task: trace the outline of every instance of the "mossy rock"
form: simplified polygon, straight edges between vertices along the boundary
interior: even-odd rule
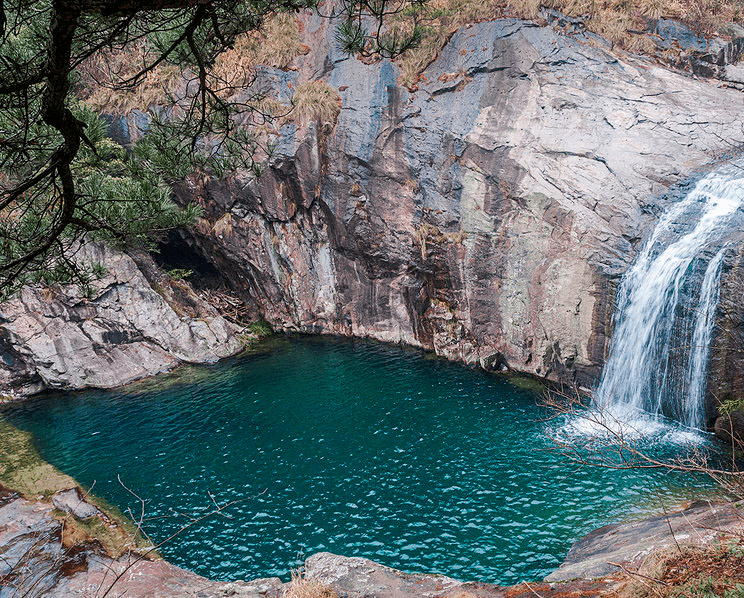
[[[58,519],[64,522],[67,545],[96,542],[111,556],[115,558],[132,549],[148,550],[151,546],[137,530],[136,526],[116,508],[100,498],[89,494],[82,490],[75,479],[65,474],[44,460],[34,445],[32,435],[17,428],[8,422],[0,418],[0,485],[32,501],[38,500],[49,501],[55,493],[77,487],[86,501],[95,506],[103,513],[102,517],[95,516],[82,520],[60,509],[55,509],[52,514]],[[151,556],[158,556],[156,552]]]
[[[18,429],[0,418],[0,481],[3,485],[16,491],[28,499],[35,499],[40,496],[47,497],[60,490],[72,488],[77,485],[74,479],[61,472],[43,459],[34,446],[31,434]]]

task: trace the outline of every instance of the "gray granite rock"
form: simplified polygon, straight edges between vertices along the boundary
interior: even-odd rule
[[[58,492],[52,497],[52,504],[59,509],[72,514],[79,519],[88,519],[88,518],[101,515],[100,510],[85,500],[76,487],[69,490]]]
[[[652,553],[661,549],[678,545],[691,544],[701,547],[713,542],[723,533],[741,534],[744,524],[742,506],[729,503],[721,504],[698,503],[682,511],[629,523],[608,525],[593,531],[572,546],[563,564],[545,579],[550,582],[604,576],[620,571],[620,565],[636,569]]]
[[[361,598],[369,596],[419,596],[423,598],[450,594],[457,589],[463,589],[464,583],[441,575],[407,574],[360,557],[345,557],[328,553],[319,553],[307,559],[305,565],[305,572],[308,579],[315,580],[332,587],[348,598]]]
[[[101,243],[88,243],[78,254],[78,259],[104,265],[106,272],[102,279],[92,283],[93,295],[86,298],[76,286],[57,286],[49,288],[26,287],[15,297],[0,305],[0,394],[11,391],[16,395],[30,394],[45,389],[77,389],[91,387],[108,388],[172,369],[179,364],[211,362],[239,351],[243,346],[237,335],[238,329],[219,315],[216,310],[194,296],[189,306],[167,301],[167,289],[160,288],[162,295],[153,288],[130,256],[111,250]]]

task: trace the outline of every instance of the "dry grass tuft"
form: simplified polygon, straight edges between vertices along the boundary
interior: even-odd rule
[[[525,19],[534,19],[538,17],[541,4],[541,0],[518,0],[512,3],[511,10],[514,16]]]
[[[744,596],[744,547],[741,537],[729,537],[710,547],[702,548],[688,546],[672,547],[650,554],[637,573],[632,571],[627,580],[614,595],[615,598],[714,598],[718,597],[737,598]]]
[[[664,16],[665,12],[668,8],[669,0],[646,0],[644,4],[641,8],[643,15],[651,19],[656,20]]]
[[[424,28],[424,38],[419,46],[403,54],[398,60],[401,70],[400,82],[410,87],[415,86],[422,71],[433,61],[452,34],[464,25],[503,17],[538,18],[541,8],[551,8],[573,17],[585,17],[585,24],[588,29],[605,37],[615,46],[639,53],[656,54],[658,50],[654,41],[653,31],[656,20],[663,17],[680,20],[697,33],[708,37],[717,33],[725,33],[727,24],[744,22],[744,2],[740,0],[482,0],[432,0],[420,10],[408,10],[394,19],[391,27],[410,32],[415,17]]]
[[[81,67],[82,84],[88,91],[84,98],[95,109],[119,115],[128,113],[134,109],[146,110],[152,107],[172,104],[179,88],[185,84],[183,69],[176,66],[164,64],[157,67],[145,77],[141,83],[131,89],[113,89],[122,81],[133,76],[146,64],[153,61],[155,56],[147,46],[146,40],[128,45],[126,51],[121,50],[97,54]],[[266,19],[260,30],[239,36],[232,47],[218,57],[211,74],[209,84],[225,99],[239,92],[252,82],[256,65],[264,65],[286,70],[297,57],[307,52],[308,48],[300,43],[299,23],[294,13],[276,13]]]
[[[627,30],[633,27],[634,22],[631,16],[627,13],[619,10],[611,9],[602,9],[593,13],[591,18],[587,24],[588,28],[602,36],[614,44],[622,46],[631,38]]]
[[[129,45],[126,52],[119,50],[103,52],[96,54],[82,65],[80,70],[81,82],[87,93],[83,92],[87,102],[95,109],[119,115],[128,113],[135,109],[146,110],[153,106],[159,106],[169,104],[173,94],[183,82],[183,75],[180,69],[172,65],[162,64],[154,69],[134,88],[113,90],[121,81],[135,76],[139,71],[152,57],[144,42],[140,41]]]
[[[294,109],[286,118],[300,124],[306,124],[311,121],[316,120],[322,123],[334,123],[341,109],[341,100],[336,91],[323,81],[311,81],[297,85],[292,100]]]
[[[300,34],[297,18],[291,13],[278,13],[267,19],[259,31],[242,35],[237,38],[233,48],[221,54],[215,64],[214,74],[235,86],[240,86],[250,81],[255,65],[264,65],[286,70],[298,56],[306,52],[306,48],[300,44]]]
[[[299,571],[292,571],[292,578],[290,583],[284,587],[282,594],[282,598],[338,598],[338,594],[331,588],[317,581],[308,579]]]
[[[657,48],[657,46],[653,39],[647,35],[630,34],[624,43],[624,47],[631,52],[638,54],[651,54],[655,52]]]

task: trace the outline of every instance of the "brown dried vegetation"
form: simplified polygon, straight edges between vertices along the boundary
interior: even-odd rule
[[[291,582],[283,588],[282,598],[338,598],[338,594],[331,588],[315,580],[308,579],[301,571],[292,571]]]
[[[632,52],[652,54],[657,51],[653,30],[656,20],[663,17],[682,21],[697,33],[707,37],[724,32],[728,24],[744,22],[744,3],[738,0],[474,0],[431,0],[416,15],[419,24],[425,27],[424,36],[420,45],[402,55],[399,61],[402,70],[401,83],[414,87],[421,72],[432,62],[451,35],[464,25],[505,17],[538,19],[542,8],[555,10],[572,17],[582,17],[587,29],[606,38],[614,45]],[[392,27],[405,31],[410,30],[414,21],[413,10],[395,17]]]
[[[724,537],[714,546],[706,548],[698,548],[689,546],[675,547],[651,555],[637,573],[631,571],[628,581],[611,594],[612,598],[744,598],[744,543],[741,537]]]
[[[295,90],[292,101],[294,109],[284,120],[293,120],[298,124],[305,124],[313,120],[335,124],[336,119],[341,109],[341,100],[337,93],[324,81],[311,81],[298,85]]]
[[[150,48],[144,39],[127,45],[126,50],[119,49],[98,53],[81,66],[80,94],[89,104],[98,110],[118,115],[125,114],[135,109],[146,110],[152,107],[172,105],[186,79],[181,68],[164,63],[151,70],[138,85],[128,88],[122,88],[118,84],[138,73],[143,66],[154,61],[157,53]],[[239,36],[231,48],[220,54],[210,74],[210,88],[215,89],[225,100],[239,92],[253,81],[256,66],[263,65],[287,70],[295,58],[307,52],[307,47],[300,44],[299,26],[295,14],[279,13],[267,18],[260,30]],[[287,112],[286,107],[256,105],[257,110],[276,110],[280,113]]]

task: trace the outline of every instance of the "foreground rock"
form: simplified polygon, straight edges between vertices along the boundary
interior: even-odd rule
[[[46,389],[109,388],[171,369],[180,364],[211,362],[240,351],[243,345],[238,336],[238,330],[186,287],[171,285],[165,276],[150,283],[143,272],[157,277],[157,270],[146,255],[139,256],[140,268],[129,255],[108,250],[103,244],[87,244],[79,255],[79,259],[102,266],[106,274],[99,280],[92,282],[87,298],[77,286],[42,288],[26,287],[14,298],[0,305],[0,394],[28,395]]]
[[[43,502],[30,502],[3,488],[0,492],[0,598],[15,596],[38,596],[66,598],[76,596],[93,598],[99,596],[138,598],[166,598],[185,597],[216,598],[226,596],[253,598],[278,595],[282,582],[277,579],[257,580],[250,582],[220,583],[211,581],[159,559],[142,558],[143,549],[134,547],[134,537],[124,535],[125,542],[120,546],[121,554],[113,556],[104,550],[98,538],[76,531],[76,518],[73,512],[65,518],[55,517],[53,505]],[[96,508],[80,498],[76,503],[78,510],[89,511]],[[94,517],[105,518],[100,512]]]
[[[60,490],[51,495],[51,501],[33,502],[0,486],[0,598],[22,595],[58,597],[78,596],[91,598],[103,595],[134,598],[218,597],[279,598],[290,588],[276,577],[245,582],[219,582],[206,579],[147,554],[148,547],[139,544],[134,533],[89,503],[77,488]],[[736,506],[699,504],[679,513],[628,524],[607,526],[591,533],[572,548],[564,564],[543,582],[526,582],[510,587],[455,580],[441,575],[404,573],[363,558],[320,553],[308,558],[305,564],[305,579],[330,587],[340,598],[526,598],[537,594],[545,598],[598,596],[614,591],[627,579],[624,570],[635,570],[649,557],[665,547],[679,545],[705,546],[726,534],[740,534],[742,530],[741,510]],[[67,505],[63,513],[54,509],[58,504]]]
[[[181,197],[203,203],[206,215],[192,241],[231,281],[238,293],[275,326],[289,330],[363,336],[425,347],[447,357],[492,369],[510,368],[568,382],[590,385],[597,380],[607,351],[616,284],[667,201],[681,191],[678,185],[708,168],[744,139],[744,95],[715,81],[698,80],[632,56],[615,56],[596,35],[581,33],[571,36],[529,22],[507,19],[461,28],[423,74],[414,91],[398,85],[398,66],[385,61],[367,65],[338,51],[328,21],[306,14],[302,18],[303,41],[313,51],[297,60],[297,71],[269,71],[270,77],[285,95],[306,80],[321,78],[338,91],[342,107],[337,121],[284,126],[275,159],[259,181],[195,182]]]
[[[112,548],[104,550],[98,538],[76,530],[77,519],[73,512],[62,518],[54,514],[54,506],[44,502],[31,502],[3,488],[0,492],[0,598],[15,596],[43,596],[52,598],[83,597],[173,598],[178,597],[218,598],[230,596],[248,598],[280,598],[289,585],[276,578],[260,579],[247,582],[221,582],[211,581],[162,560],[143,557],[144,548],[136,548],[133,535],[119,547],[120,554],[111,555]],[[321,552],[308,559],[305,568],[305,577],[329,587],[342,598],[389,598],[454,597],[526,598],[538,590],[542,596],[592,596],[612,585],[608,582],[581,581],[569,584],[526,583],[510,588],[472,582],[468,583],[437,575],[407,574],[362,558],[349,558]],[[88,511],[96,508],[80,497],[76,504],[79,510]],[[100,512],[96,517],[105,518]]]
[[[744,529],[741,507],[730,503],[723,504],[697,503],[682,511],[625,524],[613,524],[595,530],[572,546],[563,564],[547,577],[545,581],[562,581],[577,578],[593,578],[618,572],[621,566],[636,570],[650,554],[665,548],[689,544],[701,547],[709,545],[725,534],[741,534]]]

